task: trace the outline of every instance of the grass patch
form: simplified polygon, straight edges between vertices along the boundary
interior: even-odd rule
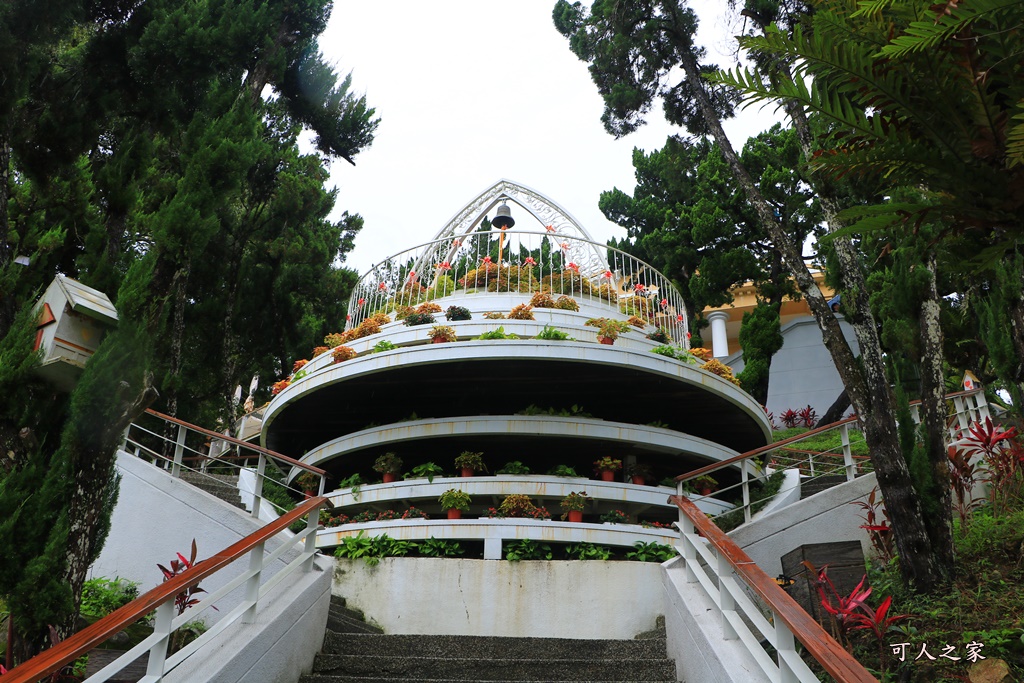
[[[837,428],[811,437],[806,440],[793,444],[793,448],[803,450],[834,453],[840,456],[842,455],[842,447],[841,434]],[[849,433],[851,452],[855,455],[868,455],[868,448],[861,431],[850,428]],[[773,438],[775,442],[781,441],[811,431],[802,427],[796,427],[773,431]]]

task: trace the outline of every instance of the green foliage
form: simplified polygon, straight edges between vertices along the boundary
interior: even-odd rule
[[[365,532],[361,531],[356,536],[343,537],[340,544],[335,551],[335,556],[340,558],[363,559],[368,566],[376,566],[383,557],[401,557],[415,551],[417,546],[413,542],[394,539],[385,534],[374,537],[366,537]]]
[[[406,326],[416,326],[429,324],[433,325],[436,321],[434,316],[430,313],[413,312],[406,316],[403,321]]]
[[[360,488],[363,483],[360,473],[355,473],[348,477],[340,480],[337,483],[337,489],[343,489],[347,488],[351,490],[354,502],[359,502],[360,495],[361,493]]]
[[[585,411],[579,406],[575,404],[566,409],[556,409],[552,407],[545,409],[540,407],[535,404],[531,404],[524,409],[516,413],[519,415],[545,415],[565,417],[593,418],[593,415]]]
[[[651,352],[679,360],[692,365],[702,365],[704,361],[683,348],[669,345],[662,345],[650,349]]]
[[[133,601],[139,596],[138,583],[119,578],[111,580],[103,577],[88,580],[84,584],[80,609],[82,614],[100,618]]]
[[[743,389],[762,405],[767,403],[769,374],[772,356],[783,346],[783,339],[780,330],[780,318],[781,302],[777,303],[758,305],[751,311],[744,314],[739,336],[739,342],[743,352],[744,368],[737,377]]]
[[[505,559],[514,562],[525,560],[551,560],[553,556],[550,545],[538,542],[531,539],[522,539],[520,540],[507,542],[505,545]]]
[[[459,542],[455,541],[450,541],[431,537],[418,543],[418,551],[420,555],[428,557],[457,557],[462,555],[466,552]]]
[[[547,474],[552,476],[567,477],[579,477],[580,475],[570,466],[560,464],[550,469]]]
[[[607,547],[584,542],[576,544],[568,544],[565,548],[566,558],[572,560],[609,560],[612,555],[612,551]]]
[[[393,350],[398,348],[395,344],[388,340],[381,340],[374,345],[371,350],[371,353],[378,353]]]
[[[785,478],[785,470],[774,471],[761,485],[750,485],[750,495],[751,515],[755,514],[765,507],[777,494]],[[718,516],[714,518],[714,522],[722,531],[729,532],[744,523],[743,509],[736,509]]]
[[[502,325],[496,329],[488,331],[475,338],[477,340],[491,340],[514,339],[520,339],[517,335],[510,333],[505,333]]]
[[[502,468],[496,471],[496,474],[517,475],[526,475],[530,474],[530,469],[520,461],[509,461]]]
[[[675,549],[671,546],[654,542],[638,542],[634,544],[634,550],[626,552],[626,559],[644,562],[664,562],[672,559],[677,556]]]
[[[413,467],[409,472],[404,475],[404,479],[426,478],[430,484],[432,483],[434,476],[444,476],[443,468],[432,462],[428,462]]]
[[[466,492],[452,488],[442,493],[438,500],[441,506],[442,510],[456,509],[464,512],[469,510],[469,506],[471,502],[471,497]]]
[[[536,335],[535,339],[550,340],[556,340],[560,341],[567,340],[576,341],[569,334],[555,328],[546,325],[541,332]]]

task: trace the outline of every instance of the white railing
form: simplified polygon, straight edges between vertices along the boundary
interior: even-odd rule
[[[802,484],[813,478],[841,475],[849,481],[874,470],[868,454],[855,454],[850,435],[855,435],[863,443],[855,416],[740,454],[732,458],[694,470],[676,478],[678,496],[688,495],[697,502],[702,498],[686,491],[689,483],[700,477],[730,467],[740,467],[740,479],[738,483],[716,490],[714,496],[741,490],[742,502],[737,507],[742,510],[744,522],[750,522],[754,511],[751,504],[750,481],[764,481],[767,477],[765,469],[756,461],[761,460],[773,471],[799,469]],[[983,390],[955,393],[945,396],[951,409],[947,421],[950,441],[958,440],[973,422],[982,422],[991,415]],[[839,445],[825,450],[800,449],[797,445],[805,441],[818,438],[832,431],[838,431],[840,436]],[[915,422],[919,421],[919,402],[912,402],[911,415]],[[735,514],[731,511],[722,514]]]
[[[152,634],[89,678],[96,683],[103,683],[140,657],[148,653],[147,673],[139,683],[156,683],[187,658],[211,644],[216,637],[236,622],[251,623],[255,618],[260,602],[280,584],[297,572],[309,572],[313,566],[319,510],[328,501],[323,497],[315,497],[300,504],[293,510],[220,552],[198,563],[97,622],[14,669],[3,676],[4,683],[33,683],[58,671],[126,627],[156,610]],[[243,591],[242,598],[234,609],[223,615],[209,630],[177,652],[168,653],[172,633],[235,590]],[[247,555],[248,567],[220,588],[180,614],[175,614],[177,597]],[[294,535],[287,533],[288,527],[306,515],[306,528]],[[298,543],[302,544],[296,557],[281,566],[284,555],[295,550]],[[266,553],[266,544],[277,537],[281,544],[270,553]],[[269,569],[275,566],[281,567],[275,572]]]
[[[725,640],[740,640],[769,680],[784,683],[818,683],[819,678],[801,658],[796,648],[797,639],[820,665],[840,683],[877,683],[876,679],[833,639],[786,593],[689,500],[673,497],[680,510],[678,550],[683,560],[686,583],[697,583],[718,608]],[[775,650],[772,655],[766,646]]]
[[[669,279],[648,264],[624,252],[587,239],[539,231],[493,230],[456,238],[444,237],[400,252],[374,265],[361,277],[350,298],[348,330],[376,312],[388,313],[400,306],[412,306],[467,290],[478,292],[521,293],[528,299],[535,292],[546,291],[557,297],[562,295],[631,315],[636,315],[667,331],[676,344],[688,348],[686,335],[688,323],[682,297]],[[596,258],[595,254],[607,254],[607,259]]]
[[[213,470],[226,470],[236,474],[248,465],[255,465],[255,480],[251,514],[258,519],[263,502],[274,504],[264,497],[264,485],[268,477],[267,467],[275,468],[280,472],[299,471],[310,474],[316,482],[308,491],[294,484],[297,478],[290,484],[279,482],[280,486],[300,495],[308,492],[323,496],[326,484],[326,471],[264,448],[226,435],[202,428],[148,409],[146,415],[130,425],[124,435],[122,450],[148,460],[169,471],[173,477],[180,478],[182,470],[191,471],[214,481]],[[283,512],[279,507],[276,514]]]

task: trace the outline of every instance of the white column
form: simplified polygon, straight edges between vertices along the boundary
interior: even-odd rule
[[[721,311],[713,311],[706,316],[710,324],[713,345],[712,349],[713,355],[717,358],[721,358],[729,355],[729,350],[726,326],[728,318],[728,313]]]

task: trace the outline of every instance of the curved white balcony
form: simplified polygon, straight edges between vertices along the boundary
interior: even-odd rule
[[[383,353],[366,355],[315,371],[289,386],[274,399],[265,411],[263,445],[296,457],[342,435],[364,429],[370,423],[395,423],[427,405],[435,414],[429,417],[453,417],[485,413],[514,414],[530,404],[569,406],[580,403],[597,417],[637,424],[659,421],[673,429],[741,451],[769,442],[771,433],[766,414],[753,398],[729,382],[709,372],[657,354],[582,342],[561,342],[530,339],[462,342],[409,347]]]

